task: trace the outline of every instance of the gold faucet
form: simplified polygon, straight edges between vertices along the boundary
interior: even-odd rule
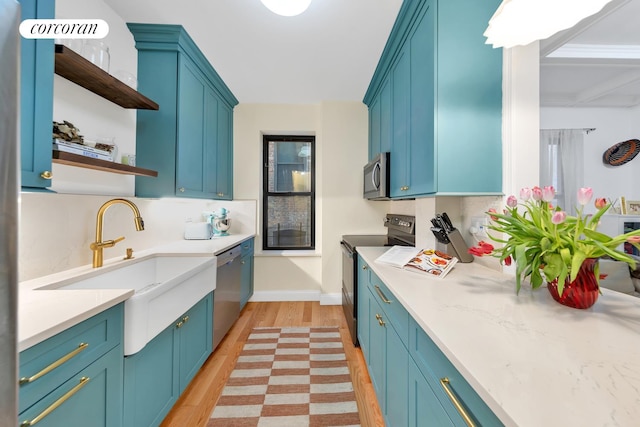
[[[96,227],[96,241],[90,244],[90,248],[93,252],[93,268],[97,268],[103,266],[103,249],[106,247],[112,247],[116,244],[124,239],[124,237],[119,237],[113,240],[102,241],[103,235],[103,231],[104,215],[108,208],[115,204],[121,203],[130,207],[133,211],[136,230],[140,231],[144,230],[144,222],[136,205],[132,202],[128,200],[120,198],[116,198],[108,201],[100,207],[97,214]]]

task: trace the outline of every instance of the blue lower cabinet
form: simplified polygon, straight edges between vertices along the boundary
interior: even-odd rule
[[[416,365],[429,383],[443,408],[448,414],[454,425],[464,427],[468,425],[464,418],[471,419],[476,426],[486,426],[495,427],[502,426],[502,423],[451,363],[414,319],[411,319],[409,352]]]
[[[254,239],[252,238],[242,243],[241,248],[241,288],[240,307],[242,310],[253,294],[254,290]]]
[[[359,258],[359,276],[364,278],[358,285],[359,292],[358,313],[358,332],[362,349],[379,405],[387,425],[392,426],[402,426],[407,425],[408,395],[408,367],[409,353],[393,325],[393,319],[386,314],[375,295],[369,289],[373,282],[365,280],[378,277],[369,271],[369,267]]]
[[[413,427],[453,427],[454,425],[443,408],[431,387],[420,370],[417,367],[414,361],[410,358],[409,363],[409,386],[408,403],[409,407],[408,416],[408,426]]]
[[[64,383],[19,415],[19,425],[36,425],[46,427],[117,427],[122,425],[122,410],[123,402],[122,379],[123,372],[122,363],[122,345],[114,348]]]
[[[392,293],[390,288],[370,269],[368,264],[358,256],[358,337],[368,370],[386,425],[394,427],[410,426],[415,427],[431,426],[438,427],[450,426],[467,427],[469,421],[477,426],[499,427],[503,424],[445,356]]]
[[[179,329],[180,333],[179,383],[180,392],[184,391],[211,353],[212,349],[213,332],[212,331],[213,323],[212,319],[213,309],[213,296],[210,294],[186,313],[177,323],[184,322]]]
[[[213,294],[211,293],[200,301],[152,340],[138,353],[125,357],[124,368],[124,425],[132,427],[158,426],[170,410],[212,351],[212,334]]]
[[[360,256],[357,261],[357,301],[357,330],[358,340],[365,359],[365,360],[369,361],[370,325],[368,313],[369,297],[368,287],[369,277],[369,267]]]

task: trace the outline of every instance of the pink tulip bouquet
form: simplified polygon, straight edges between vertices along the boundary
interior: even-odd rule
[[[557,278],[558,292],[562,296],[565,280],[569,276],[570,282],[574,281],[582,264],[585,259],[607,256],[615,260],[626,262],[634,268],[636,263],[631,256],[616,249],[622,242],[628,242],[640,249],[640,229],[612,237],[596,231],[601,217],[610,207],[605,199],[595,199],[595,205],[598,210],[594,215],[583,215],[584,206],[592,201],[593,193],[592,188],[581,188],[578,192],[577,216],[570,216],[558,206],[554,207],[549,203],[555,198],[555,189],[551,186],[540,188],[536,186],[532,189],[524,188],[520,191],[520,201],[513,195],[508,197],[503,213],[499,213],[492,209],[488,212],[492,221],[488,228],[495,231],[488,236],[494,241],[503,245],[495,249],[491,243],[482,242],[468,251],[477,256],[489,255],[499,258],[502,263],[510,266],[512,259],[516,264],[516,285],[519,293],[522,280],[529,276],[533,289],[540,287],[544,282],[543,278],[550,282]],[[598,270],[594,276],[599,277]]]

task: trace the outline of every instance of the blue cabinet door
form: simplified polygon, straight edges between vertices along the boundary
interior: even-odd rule
[[[453,427],[454,425],[443,408],[424,376],[417,367],[413,359],[409,359],[409,364],[408,421],[408,427]]]
[[[381,108],[380,98],[376,96],[369,107],[369,136],[368,159],[370,162],[380,151],[380,143],[381,111],[380,106]]]
[[[192,197],[205,193],[204,174],[206,157],[203,157],[204,150],[205,108],[205,85],[203,79],[193,65],[181,56],[178,91],[178,143],[176,149],[177,162],[176,175],[176,195]]]
[[[252,295],[253,293],[253,281],[254,259],[253,255],[245,255],[241,257],[241,300],[240,298],[241,309],[244,307]]]
[[[191,308],[178,322],[183,322],[179,329],[179,347],[180,351],[179,364],[179,384],[180,392],[184,391],[187,386],[212,352],[212,339],[213,335],[212,328],[213,322],[212,318],[213,310],[213,294],[211,293]]]
[[[382,328],[386,334],[385,341],[386,345],[385,372],[386,377],[385,384],[386,388],[385,393],[386,397],[386,401],[384,414],[389,426],[406,426],[408,422],[408,364],[409,358],[408,351],[392,326],[385,317],[384,319],[386,323]]]
[[[122,381],[123,371],[122,346],[118,345],[87,367],[75,375],[28,409],[19,415],[19,424],[28,421],[33,421],[46,412],[48,408],[54,407],[57,401],[62,400],[61,404],[38,421],[36,425],[46,427],[117,427],[122,426],[122,416],[123,396]]]
[[[410,58],[407,49],[403,49],[399,54],[396,62],[391,71],[392,97],[392,128],[391,157],[390,196],[400,198],[408,195],[411,188],[410,178],[409,147],[409,113],[411,94],[410,75]]]
[[[358,340],[365,359],[368,363],[369,358],[370,336],[369,305],[369,293],[368,289],[369,277],[369,267],[358,254],[357,275],[357,316]]]
[[[410,141],[408,145],[409,185],[408,194],[413,196],[434,193],[438,189],[436,179],[439,165],[436,161],[436,140],[435,117],[436,113],[435,104],[436,100],[435,85],[436,80],[435,71],[435,42],[437,35],[435,29],[435,0],[426,4],[423,14],[419,16],[414,31],[407,42],[410,56],[411,96],[409,112],[410,122]],[[448,165],[452,169],[456,169],[454,165]],[[447,150],[446,146],[437,149]]]
[[[233,196],[233,143],[232,128],[233,124],[232,116],[233,114],[232,109],[220,101],[218,109],[217,130],[218,130],[217,139],[217,160],[215,164],[216,178],[216,186],[213,198],[224,200],[232,200]]]
[[[468,193],[501,193],[502,189],[502,49],[493,49],[482,35],[491,16],[500,4],[500,0],[474,1],[468,0],[437,1],[437,16],[438,38],[437,85],[438,192],[447,193],[463,192]]]
[[[390,79],[388,76],[383,83],[381,88],[379,97],[380,109],[379,143],[379,152],[391,152],[392,128],[392,112],[391,89]],[[374,155],[378,153],[373,153]]]
[[[172,407],[180,395],[178,371],[176,367],[179,356],[178,340],[176,336],[178,329],[172,325],[151,340],[140,352],[124,358],[124,427],[139,427],[158,426]]]
[[[54,50],[54,43],[52,39],[29,39],[21,38],[20,89],[21,186],[30,188],[41,189],[51,185],[51,179],[46,179],[41,175],[45,172],[50,172],[52,167],[52,132],[53,98]],[[51,0],[20,0],[22,20],[37,18],[41,19],[54,18],[55,12],[55,2]]]
[[[386,396],[386,380],[387,376],[386,359],[386,332],[384,327],[381,323],[382,310],[370,291],[367,290],[368,309],[366,319],[369,325],[369,348],[367,364],[372,383],[374,387],[380,408],[383,414],[387,413]]]

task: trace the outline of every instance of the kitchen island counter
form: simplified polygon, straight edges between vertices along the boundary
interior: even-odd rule
[[[526,284],[516,296],[515,278],[474,263],[464,264],[458,263],[444,279],[428,277],[422,273],[407,271],[376,262],[376,258],[389,249],[365,247],[358,250],[361,256],[498,417],[507,426],[532,427],[547,426],[636,426],[640,417],[640,299],[606,289],[592,308],[581,310],[565,307],[554,301],[546,289],[531,290]]]
[[[103,311],[124,301],[134,295],[134,291],[126,288],[120,289],[86,289],[70,290],[38,289],[49,284],[93,271],[93,267],[90,264],[26,281],[20,282],[18,301],[18,350],[23,351]],[[135,258],[155,254],[194,255],[211,254],[216,255],[253,237],[253,234],[235,234],[227,236],[214,238],[207,240],[182,240],[144,250],[134,252]],[[124,264],[128,262],[120,256],[105,260],[102,268]]]

